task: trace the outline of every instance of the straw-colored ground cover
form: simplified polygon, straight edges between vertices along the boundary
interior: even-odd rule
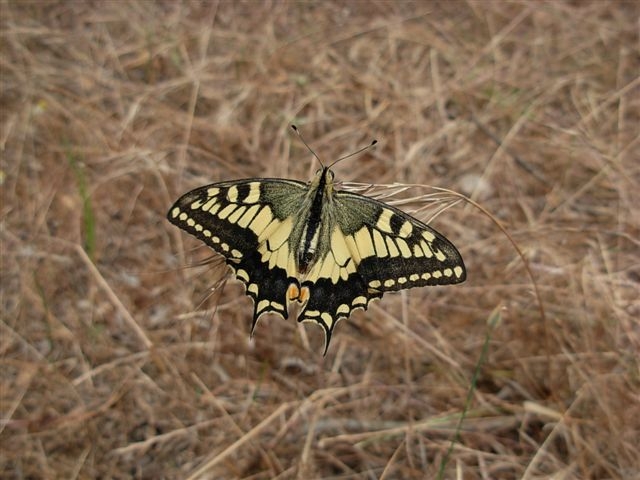
[[[1,2],[0,272],[0,477],[7,478],[421,479],[442,477],[452,479],[636,479],[640,468],[639,292],[640,288],[640,101],[639,4],[635,2],[543,2],[522,0],[509,2],[23,2]],[[336,165],[336,179],[350,182],[423,185],[393,194],[393,200],[413,199],[406,208],[441,231],[461,250],[469,280],[460,286],[414,289],[385,298],[337,325],[329,352],[322,358],[322,329],[276,318],[263,318],[250,341],[251,301],[211,256],[211,251],[165,221],[166,209],[185,190],[216,181],[247,177],[283,177],[307,180],[319,165],[288,127],[295,122],[317,153],[328,162],[378,139],[376,149]],[[487,213],[467,202],[447,203],[433,202],[431,186],[453,189],[475,200]]]

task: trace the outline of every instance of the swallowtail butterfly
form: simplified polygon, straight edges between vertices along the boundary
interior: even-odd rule
[[[170,209],[167,216],[169,221],[202,241],[222,256],[246,289],[246,293],[254,302],[252,333],[260,316],[266,313],[275,313],[286,319],[288,315],[288,304],[295,301],[301,304],[298,322],[309,321],[317,323],[325,330],[325,355],[337,320],[348,317],[357,308],[366,310],[372,299],[381,298],[385,292],[423,286],[454,284],[465,281],[466,271],[460,254],[451,242],[429,226],[396,208],[369,197],[334,188],[334,174],[330,167],[322,166],[308,183],[280,178],[255,178],[220,182],[194,189],[181,196]]]

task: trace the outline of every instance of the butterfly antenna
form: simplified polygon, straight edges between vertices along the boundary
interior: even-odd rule
[[[311,148],[304,139],[301,133],[296,126],[292,124],[291,127],[296,133],[299,137],[300,139],[306,147],[313,155],[318,161],[324,169],[324,165],[320,158],[317,155]]]
[[[329,168],[333,167],[336,164],[341,161],[351,157],[359,154],[367,150],[372,148],[377,144],[377,140],[374,139],[369,145],[365,146],[354,152],[339,158],[329,165]]]

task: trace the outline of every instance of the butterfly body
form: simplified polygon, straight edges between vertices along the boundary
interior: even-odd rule
[[[340,318],[348,318],[355,309],[366,309],[373,299],[382,297],[384,292],[420,286],[462,283],[467,275],[460,253],[446,238],[428,226],[398,209],[368,197],[334,188],[334,174],[327,166],[319,169],[309,183],[283,179],[249,179],[216,183],[192,190],[178,199],[168,212],[169,221],[201,240],[223,256],[254,302],[253,329],[260,315],[270,312],[288,318],[288,304],[295,301],[302,305],[297,321],[311,321],[321,325],[325,333],[325,354],[335,325]]]

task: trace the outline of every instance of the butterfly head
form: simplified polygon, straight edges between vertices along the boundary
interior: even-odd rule
[[[312,191],[316,191],[319,189],[323,190],[324,194],[331,194],[333,191],[333,187],[335,175],[333,171],[328,167],[323,166],[323,167],[315,171],[315,175],[309,183],[310,188]]]
[[[332,170],[330,170],[334,165],[341,161],[354,156],[364,151],[372,148],[377,144],[377,140],[374,139],[370,144],[354,152],[339,158],[326,167],[325,165],[311,147],[307,143],[298,129],[295,125],[291,125],[291,127],[296,133],[307,148],[313,155],[321,165],[321,168],[316,171],[314,179],[310,183],[311,188],[315,187],[326,188],[329,194],[330,192],[331,194],[334,180],[334,174]]]

